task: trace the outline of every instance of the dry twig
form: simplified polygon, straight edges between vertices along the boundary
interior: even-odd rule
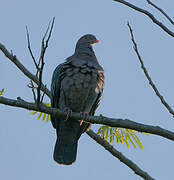
[[[149,4],[151,5],[163,14],[170,22],[170,23],[174,25],[174,21],[167,15],[167,12],[166,14],[164,10],[160,8],[149,0],[146,0],[148,3]]]
[[[30,54],[36,67],[36,69],[39,69],[39,67],[36,62],[35,58],[31,49],[30,40],[29,34],[27,26],[26,27],[27,37],[28,47]]]
[[[112,1],[118,2],[127,6],[135,10],[144,14],[149,17],[152,21],[165,31],[167,33],[171,36],[174,37],[174,32],[173,32],[169,29],[162,23],[156,19],[153,15],[154,14],[152,14],[146,10],[145,10],[134,5],[126,1],[122,0],[114,0]]]
[[[129,31],[130,29],[131,39],[133,43],[133,47],[137,55],[139,61],[141,65],[141,67],[146,77],[149,82],[149,83],[157,96],[161,101],[161,102],[166,108],[169,112],[170,113],[174,116],[174,112],[173,110],[165,100],[158,90],[154,83],[153,82],[149,74],[148,73],[148,72],[139,53],[136,42],[135,43],[133,32],[131,26],[129,24],[128,22]]]
[[[44,96],[44,94],[40,100],[41,95],[41,91],[42,79],[44,64],[45,64],[44,59],[45,53],[48,46],[48,43],[50,39],[53,29],[55,18],[55,16],[52,21],[51,28],[50,27],[50,25],[51,21],[49,24],[47,28],[46,32],[43,37],[42,41],[41,50],[40,57],[39,61],[38,66],[40,65],[39,70],[38,68],[39,72],[39,82],[37,90],[37,104],[39,107],[39,105],[42,101]],[[46,36],[48,32],[49,31],[49,34],[47,40],[45,41]],[[37,77],[37,72],[36,75]],[[50,29],[50,31],[48,30]],[[41,66],[40,64],[41,62]]]

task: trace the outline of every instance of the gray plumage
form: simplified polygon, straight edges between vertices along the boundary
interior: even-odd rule
[[[102,97],[105,78],[103,68],[99,64],[91,45],[98,42],[95,36],[89,34],[80,38],[76,45],[75,52],[71,57],[67,58],[65,62],[57,66],[53,74],[51,88],[51,106],[63,110],[68,107],[74,112],[87,112],[91,115],[94,115]],[[85,132],[90,128],[90,124],[85,122],[81,124],[77,121],[78,122],[69,120],[65,122],[65,119],[61,119],[51,116],[51,121],[53,126],[56,130],[57,134],[57,139],[54,151],[54,160],[60,164],[71,165],[76,159],[78,139],[80,138],[81,134]]]

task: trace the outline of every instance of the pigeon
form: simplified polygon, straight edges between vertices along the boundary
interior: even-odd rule
[[[51,107],[60,109],[61,110],[67,112],[67,118],[58,118],[51,115],[51,121],[53,126],[56,130],[57,136],[53,157],[56,162],[60,164],[67,165],[71,165],[76,160],[77,152],[78,141],[83,132],[87,132],[90,128],[92,124],[83,121],[88,115],[94,115],[98,106],[99,106],[102,97],[105,80],[104,70],[98,61],[92,47],[96,43],[100,43],[93,34],[88,34],[81,37],[77,42],[74,54],[66,59],[65,62],[57,66],[53,73],[51,87]],[[72,112],[82,113],[82,119],[78,121],[72,121],[70,117]]]

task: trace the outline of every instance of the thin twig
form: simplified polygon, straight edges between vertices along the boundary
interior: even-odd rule
[[[41,51],[39,60],[38,65],[39,67],[42,59],[43,59],[47,46],[48,48],[48,43],[50,39],[52,32],[55,20],[55,17],[53,17],[52,24],[51,24],[51,20],[49,23],[45,33],[42,39]],[[51,27],[48,37],[46,41],[46,42],[45,44],[45,39],[50,27],[50,23],[51,25]],[[37,71],[36,74],[37,77],[39,72],[39,71]]]
[[[164,105],[169,112],[170,113],[174,116],[174,112],[173,110],[165,100],[158,90],[154,83],[153,82],[145,66],[144,65],[143,61],[139,53],[136,42],[135,43],[133,32],[131,27],[128,22],[127,26],[128,25],[130,32],[131,36],[131,40],[132,40],[134,46],[133,47],[137,55],[139,61],[141,65],[141,67],[146,77],[149,82],[149,83],[159,99],[160,99],[162,104]]]
[[[39,63],[40,63],[41,63],[41,66],[38,72],[39,72],[39,84],[37,90],[37,105],[38,103],[38,106],[41,101],[40,96],[41,98],[41,93],[40,93],[42,81],[43,70],[45,62],[44,64],[44,58],[46,50],[48,46],[48,43],[50,39],[54,24],[55,16],[52,21],[51,30],[50,27],[51,22],[50,22],[44,35],[42,39],[41,51],[40,56]],[[46,36],[49,30],[50,28],[50,31],[47,39],[45,43],[45,40]],[[40,64],[37,65],[39,66]],[[36,75],[37,77],[37,72]]]
[[[114,156],[120,160],[121,162],[125,164],[134,171],[134,173],[142,177],[143,179],[148,180],[153,180],[155,179],[151,177],[148,173],[144,171],[139,167],[132,161],[126,157],[120,152],[113,147],[113,146],[103,139],[98,135],[91,130],[90,130],[86,133],[99,144],[102,146]]]
[[[45,47],[47,48],[48,47],[48,43],[51,37],[52,32],[53,30],[55,19],[55,17],[53,17],[53,18],[50,31],[48,37],[46,41],[46,43]]]
[[[37,103],[38,107],[39,105],[41,101],[40,102],[41,91],[42,77],[44,65],[45,63],[44,64],[44,59],[42,59],[41,63],[41,67],[39,73],[39,82],[37,90]]]
[[[160,8],[149,0],[146,0],[148,3],[149,4],[151,5],[163,14],[170,22],[170,23],[174,25],[174,21],[165,13],[163,9]]]
[[[144,14],[149,17],[152,21],[165,31],[167,33],[171,36],[174,37],[174,32],[173,32],[164,25],[153,16],[153,14],[152,14],[146,10],[145,10],[134,5],[126,1],[122,0],[113,0],[113,1],[121,3],[135,10]]]
[[[44,57],[45,49],[45,44],[44,46],[46,36],[49,30],[49,29],[51,22],[52,21],[50,21],[47,28],[45,33],[42,39],[41,48],[40,59],[39,57],[38,67],[40,67],[40,65],[42,62]],[[38,76],[38,74],[41,69],[39,68],[36,73],[36,76]]]
[[[26,85],[33,90],[32,91],[34,98],[35,103],[37,99],[36,97],[35,90],[34,90],[36,87],[35,88],[32,80],[30,80],[30,84]]]
[[[41,99],[41,103],[43,103],[43,99],[44,99],[45,92],[43,92]],[[45,87],[46,89],[46,84]]]
[[[30,54],[36,67],[37,70],[39,67],[36,62],[35,58],[32,52],[30,44],[30,39],[28,29],[26,25],[27,38],[28,46],[28,47]]]

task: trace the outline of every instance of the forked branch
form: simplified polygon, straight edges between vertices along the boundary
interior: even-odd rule
[[[170,22],[170,23],[174,25],[174,21],[168,16],[166,12],[155,4],[150,1],[151,0],[146,0],[148,3],[149,4],[155,8],[165,16]]]
[[[174,32],[173,32],[162,23],[155,18],[152,13],[151,13],[144,9],[138,7],[126,1],[122,0],[114,0],[112,1],[118,2],[127,6],[139,12],[144,14],[149,17],[152,21],[165,31],[167,33],[171,36],[174,37]]]

